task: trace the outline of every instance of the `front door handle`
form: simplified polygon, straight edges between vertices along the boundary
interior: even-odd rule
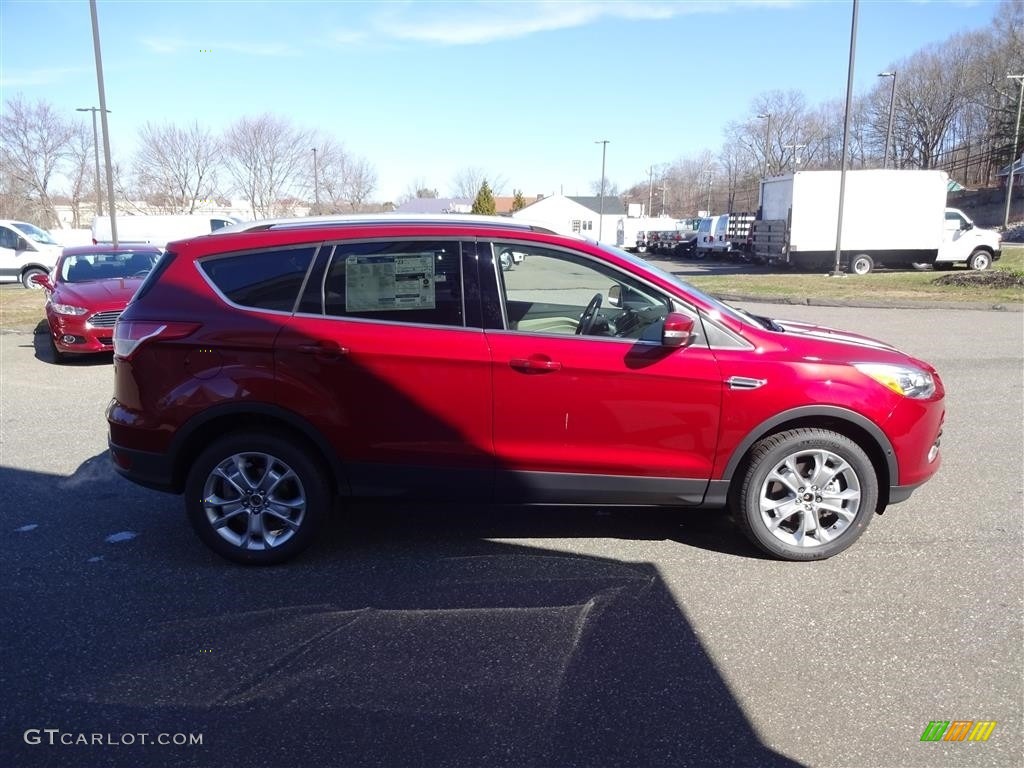
[[[514,358],[509,361],[509,365],[515,369],[530,372],[549,372],[561,370],[562,365],[560,362],[535,358],[526,359],[520,358]]]
[[[348,348],[340,346],[337,342],[329,341],[320,341],[320,342],[309,344],[301,344],[296,347],[298,351],[305,354],[311,354],[319,358],[326,359],[334,359],[349,354]]]

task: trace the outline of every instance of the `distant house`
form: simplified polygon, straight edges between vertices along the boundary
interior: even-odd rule
[[[1024,188],[1024,155],[1013,164],[1013,171],[1014,177],[1013,179],[1014,189]],[[1007,164],[996,173],[996,177],[999,179],[1000,186],[1005,188],[1006,184],[1006,180],[1010,172],[1011,164]]]
[[[595,240],[611,245],[616,244],[616,231],[619,220],[626,216],[626,210],[621,200],[617,197],[605,197],[603,208],[603,224],[601,218],[602,206],[600,196],[571,196],[553,195],[535,201],[523,209],[512,214],[515,218],[520,218],[546,226],[556,232],[576,235]]]
[[[413,198],[399,205],[394,209],[394,213],[427,214],[470,213],[473,201],[467,198]]]

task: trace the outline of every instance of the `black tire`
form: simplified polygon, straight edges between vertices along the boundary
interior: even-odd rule
[[[38,268],[29,268],[21,276],[21,282],[24,288],[32,290],[41,290],[41,286],[36,284],[31,281],[31,278],[36,275],[41,275],[45,276],[47,274],[46,270]]]
[[[967,261],[968,268],[975,271],[982,271],[988,269],[992,264],[992,256],[987,250],[981,249],[976,249],[970,256]]]
[[[858,254],[851,259],[850,266],[850,271],[854,274],[862,276],[870,273],[874,268],[874,260],[867,254]]]
[[[827,559],[850,547],[864,531],[875,513],[878,499],[878,479],[874,468],[863,449],[847,437],[825,429],[796,429],[778,433],[760,441],[752,448],[746,471],[737,478],[739,485],[730,500],[734,516],[753,543],[768,554],[784,560],[805,561]],[[769,478],[779,468],[787,474],[776,480]],[[831,471],[832,479],[818,487],[814,478],[828,479]],[[791,477],[793,488],[782,482]]]
[[[217,554],[233,562],[249,565],[269,565],[283,562],[296,556],[310,545],[326,520],[332,500],[327,474],[312,453],[302,444],[274,434],[243,432],[228,435],[211,444],[192,464],[186,481],[185,498],[187,517],[200,539]],[[269,491],[255,481],[264,479],[272,473],[282,477]],[[235,474],[236,481],[233,485],[214,471],[223,466]],[[212,503],[213,498],[224,503]]]

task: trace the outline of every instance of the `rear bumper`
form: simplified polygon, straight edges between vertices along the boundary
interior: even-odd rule
[[[125,478],[137,484],[150,489],[171,493],[180,493],[180,489],[175,486],[173,466],[168,455],[153,453],[122,447],[108,439],[110,454],[115,470]]]

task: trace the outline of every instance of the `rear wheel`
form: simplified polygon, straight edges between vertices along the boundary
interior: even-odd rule
[[[868,254],[859,254],[852,259],[851,264],[851,270],[854,274],[861,275],[865,275],[871,272],[875,266],[873,260]]]
[[[772,435],[753,446],[747,470],[732,500],[733,513],[750,539],[762,550],[781,559],[799,561],[826,559],[850,547],[866,528],[874,514],[878,498],[878,481],[873,466],[863,449],[846,436],[823,429],[795,429]]]
[[[968,269],[980,271],[990,268],[992,262],[991,255],[988,251],[980,249],[973,252],[970,256],[967,262]]]
[[[242,564],[267,565],[283,562],[297,555],[309,546],[326,518],[331,496],[325,473],[310,453],[300,445],[276,435],[255,433],[237,433],[218,440],[200,454],[190,469],[186,484],[186,510],[191,524],[202,541],[224,558]]]

